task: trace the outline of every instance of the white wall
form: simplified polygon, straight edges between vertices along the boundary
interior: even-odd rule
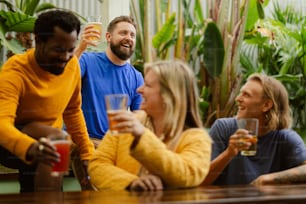
[[[48,2],[53,4],[57,6],[58,7],[63,8],[70,9],[85,17],[93,15],[101,15],[102,13],[102,2],[106,1],[104,0],[41,0],[41,2]]]
[[[274,3],[278,3],[282,9],[289,5],[293,7],[296,11],[301,11],[304,17],[305,15],[306,17],[306,0],[270,0],[269,4],[268,5],[265,9],[267,16],[271,16],[268,14],[271,13],[273,6]]]

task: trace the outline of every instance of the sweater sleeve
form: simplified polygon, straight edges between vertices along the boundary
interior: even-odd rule
[[[82,160],[87,160],[91,159],[93,153],[94,147],[92,143],[89,138],[89,135],[88,135],[85,121],[81,107],[81,86],[80,69],[79,64],[76,58],[75,58],[71,60],[72,65],[70,66],[77,66],[77,68],[72,70],[76,70],[76,72],[72,72],[77,76],[75,76],[76,84],[75,89],[71,98],[65,110],[63,115],[65,124],[67,128],[67,130],[71,136],[73,142],[77,144],[80,150],[80,156]]]
[[[137,161],[132,159],[129,155],[128,148],[131,144],[134,138],[131,135],[125,134],[114,136],[108,133],[106,134],[98,147],[95,152],[93,158],[89,164],[89,174],[91,178],[92,183],[98,190],[107,189],[121,190],[126,188],[132,181],[138,178],[136,172],[132,173],[125,168],[119,167],[118,160],[125,164],[125,166],[132,167],[135,169],[139,169],[139,165]],[[119,152],[119,143],[120,137],[126,137],[129,139],[122,139],[126,142],[121,143],[122,148],[124,146],[127,151],[125,152]]]
[[[137,160],[152,174],[157,175],[162,178],[164,185],[171,188],[191,187],[199,185],[205,178],[208,172],[210,163],[211,147],[211,139],[205,130],[193,128],[185,131],[182,135],[175,152],[168,150],[164,143],[157,138],[151,131],[147,130],[140,140],[136,147],[131,151],[131,155]]]
[[[0,145],[21,159],[26,162],[26,153],[28,149],[36,140],[18,130],[15,126],[15,121],[17,108],[19,103],[19,98],[22,92],[23,85],[22,84],[22,75],[17,74],[18,72],[11,71],[6,69],[14,66],[10,60],[2,67],[2,72],[0,76],[0,133],[1,137],[0,141]]]

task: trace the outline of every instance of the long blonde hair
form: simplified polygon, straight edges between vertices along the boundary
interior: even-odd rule
[[[144,72],[145,74],[150,70],[154,72],[158,77],[160,85],[160,92],[163,99],[164,104],[160,104],[165,107],[165,115],[163,123],[164,125],[164,134],[165,138],[164,140],[166,143],[176,139],[181,135],[182,131],[188,128],[202,128],[202,123],[199,112],[198,101],[198,91],[195,76],[191,68],[187,64],[180,60],[175,60],[163,61],[159,61],[152,63],[146,63],[144,67]]]
[[[279,81],[273,77],[262,74],[254,73],[256,74],[253,74],[248,77],[248,81],[256,81],[260,83],[262,85],[263,89],[263,96],[265,99],[269,99],[273,102],[273,107],[266,113],[265,120],[265,125],[271,130],[277,130],[281,129],[290,128],[291,127],[292,119],[291,113],[289,105],[289,100],[287,91],[283,84]]]

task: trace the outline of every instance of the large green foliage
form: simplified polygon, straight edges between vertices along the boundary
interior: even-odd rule
[[[7,10],[0,10],[0,40],[1,46],[5,46],[6,48],[14,53],[20,53],[24,51],[24,49],[18,40],[14,39],[7,39],[5,35],[9,32],[33,32],[34,25],[36,18],[36,14],[42,11],[57,7],[50,3],[41,3],[40,5],[40,0],[15,0],[15,2],[4,0],[0,0],[0,3],[6,6]]]
[[[7,9],[0,11],[0,40],[1,46],[3,46],[14,53],[19,53],[23,52],[25,48],[21,45],[20,41],[15,38],[11,38],[7,39],[7,33],[10,32],[21,32],[19,33],[28,32],[32,33],[35,21],[38,14],[46,10],[58,8],[58,7],[50,3],[46,2],[41,3],[41,0],[15,0],[14,2],[11,0],[0,0],[0,4],[3,4]],[[76,15],[80,17],[80,20],[84,21],[84,18],[77,13],[72,11]]]
[[[257,0],[234,0],[230,1],[226,0],[213,1],[189,0],[177,0],[175,5],[172,1],[166,0],[155,0],[154,6],[149,3],[152,1],[140,0],[132,0],[132,13],[137,22],[138,26],[137,47],[133,63],[140,71],[144,62],[164,59],[179,58],[189,63],[198,78],[198,84],[201,91],[199,100],[202,113],[203,121],[207,127],[217,118],[229,116],[234,114],[234,99],[240,87],[241,78],[239,66],[239,51],[243,38],[249,2]]]
[[[252,72],[264,72],[277,78],[286,86],[289,94],[289,98],[294,120],[293,127],[295,129],[306,138],[306,45],[306,18],[301,13],[294,10],[293,7],[289,6],[283,9],[276,3],[272,14],[273,18],[267,18],[258,20],[253,30],[246,35],[243,48],[241,54],[241,61],[246,78]]]
[[[209,22],[205,30],[204,35],[204,39],[211,39],[209,40],[204,40],[203,44],[204,48],[203,62],[207,68],[207,72],[208,72],[210,76],[214,78],[219,76],[222,72],[223,60],[219,60],[224,58],[224,46],[221,34],[218,28],[215,23],[211,22]]]

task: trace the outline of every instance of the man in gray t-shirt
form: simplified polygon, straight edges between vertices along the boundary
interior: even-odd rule
[[[306,160],[306,150],[304,142],[296,132],[290,129],[292,119],[289,106],[288,94],[284,86],[277,80],[272,77],[261,74],[253,74],[248,79],[246,83],[241,89],[239,94],[236,98],[238,109],[237,116],[232,118],[217,119],[210,129],[210,134],[214,142],[213,145],[212,159],[210,171],[203,183],[203,185],[213,184],[220,185],[253,184],[258,185],[288,183],[297,183],[306,182],[306,165],[303,164]],[[243,129],[238,129],[237,118],[257,118],[259,122],[258,131],[257,151],[255,156],[241,156],[240,151],[250,149],[251,143],[242,141],[242,137],[249,136],[247,131]]]
[[[258,138],[257,147],[257,152],[255,156],[243,156],[239,154],[233,158],[227,166],[214,182],[214,184],[219,185],[249,184],[250,183],[259,176],[265,174],[285,170],[302,164],[306,159],[306,149],[303,141],[297,133],[289,129],[284,129],[278,130],[271,131],[261,137]],[[212,156],[212,160],[216,159],[228,146],[230,136],[233,135],[238,128],[236,118],[224,118],[216,121],[209,132],[213,140],[214,140]]]

